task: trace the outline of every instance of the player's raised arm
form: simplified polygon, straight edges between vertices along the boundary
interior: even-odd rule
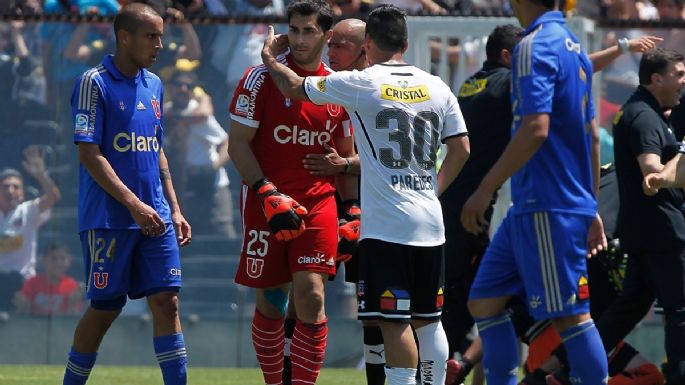
[[[612,46],[600,51],[589,54],[589,57],[593,65],[593,72],[599,72],[624,53],[643,53],[656,47],[656,45],[662,42],[662,38],[654,36],[643,36],[638,38],[632,39],[623,38],[618,40],[618,44]]]

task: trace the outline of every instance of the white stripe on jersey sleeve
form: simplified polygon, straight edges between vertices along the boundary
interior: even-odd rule
[[[83,74],[79,88],[79,92],[78,96],[77,107],[78,110],[88,110],[92,99],[92,95],[93,89],[92,85],[94,77],[98,75],[107,71],[105,67],[101,64],[87,71]]]
[[[250,119],[245,118],[234,114],[230,114],[231,119],[237,122],[253,128],[258,128],[260,124],[260,123],[261,122]]]

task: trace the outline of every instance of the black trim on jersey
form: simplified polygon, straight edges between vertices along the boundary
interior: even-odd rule
[[[407,66],[411,66],[411,64],[405,63],[392,63],[394,64],[388,63],[380,63],[377,65],[385,66],[396,67]]]
[[[410,77],[415,75],[411,73],[392,73],[389,75],[400,76],[406,76]]]
[[[441,140],[441,141],[443,144],[445,143],[447,139],[454,137],[468,136],[468,132],[463,132],[455,135],[451,135]]]
[[[357,111],[355,111],[355,114],[361,125],[362,130],[371,149],[373,155],[376,160],[378,159],[374,148],[366,129],[363,121],[359,115]]]

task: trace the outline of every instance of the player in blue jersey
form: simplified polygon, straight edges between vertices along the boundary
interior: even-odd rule
[[[522,40],[515,48],[512,69],[512,100],[513,112],[512,139],[501,156],[463,207],[461,219],[465,230],[477,234],[486,224],[484,214],[496,189],[510,176],[513,205],[486,252],[470,292],[469,309],[477,323],[482,340],[487,381],[493,384],[516,384],[519,364],[517,339],[509,316],[503,309],[511,296],[524,296],[532,315],[539,319],[551,319],[560,334],[568,354],[574,383],[592,385],[605,383],[607,378],[606,354],[589,312],[589,296],[585,259],[588,252],[607,247],[601,222],[597,214],[596,196],[598,191],[599,165],[598,133],[593,122],[594,114],[591,91],[592,65],[577,40],[567,29],[561,12],[554,11],[555,0],[511,0],[512,7],[525,30]]]
[[[96,360],[98,348],[106,332],[126,302],[127,296],[132,299],[146,297],[153,317],[154,348],[162,373],[165,385],[186,385],[186,351],[178,313],[178,291],[181,286],[180,248],[191,241],[191,228],[181,213],[173,187],[166,157],[162,149],[162,116],[163,90],[160,78],[145,69],[153,64],[162,46],[163,20],[151,7],[134,2],[124,7],[114,20],[117,48],[114,56],[107,56],[100,65],[84,73],[75,86],[72,101],[75,134],[73,139],[78,145],[80,159],[79,228],[83,249],[89,307],[76,328],[64,378],[64,385],[84,385]]]

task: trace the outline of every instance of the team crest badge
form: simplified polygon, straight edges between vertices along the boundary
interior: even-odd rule
[[[380,309],[387,311],[409,311],[411,308],[411,302],[410,297],[408,292],[404,290],[394,289],[388,289],[381,295],[380,300]]]
[[[285,98],[284,104],[286,108],[290,108],[292,106],[292,102],[290,98]]]
[[[589,289],[588,282],[587,278],[585,276],[581,276],[578,282],[578,294],[577,298],[580,300],[585,300],[589,299],[590,295]]]
[[[326,107],[328,112],[331,117],[337,117],[341,114],[342,110],[342,107],[338,105],[330,104],[326,104]]]
[[[154,112],[157,119],[161,119],[161,108],[160,103],[158,100],[154,99],[152,99],[151,102],[152,107]]]
[[[103,289],[107,287],[108,283],[108,275],[110,275],[106,272],[101,273],[99,272],[93,272],[93,284],[95,288],[99,289]]]
[[[119,101],[119,107],[121,111],[124,111],[125,109],[125,103],[123,101]]]
[[[444,301],[444,293],[442,288],[441,286],[438,290],[436,298],[436,308],[440,309],[441,308],[443,307]]]

